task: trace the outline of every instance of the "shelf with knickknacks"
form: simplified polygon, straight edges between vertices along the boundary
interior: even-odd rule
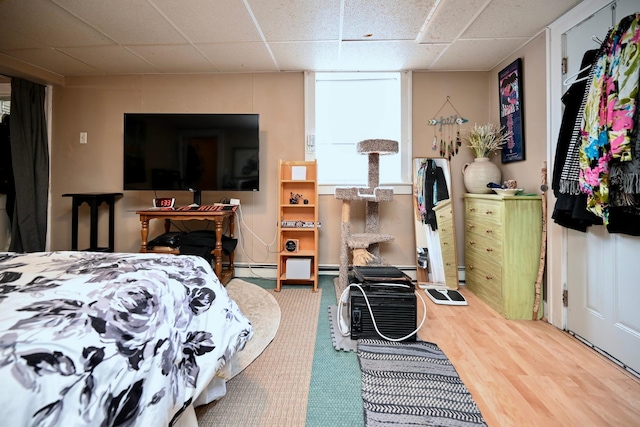
[[[282,286],[287,284],[298,285],[311,285],[314,292],[318,292],[318,238],[320,225],[318,218],[317,161],[308,161],[280,160],[278,170],[278,251],[276,291],[280,291]]]
[[[304,197],[300,194],[291,192],[290,195],[289,203],[292,204],[299,204],[300,199],[302,199],[303,202],[303,204],[307,205],[309,202],[309,200],[305,198],[306,199],[303,199],[301,198]]]

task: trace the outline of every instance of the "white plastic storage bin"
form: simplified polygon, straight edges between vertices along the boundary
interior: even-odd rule
[[[309,280],[311,277],[311,266],[312,260],[311,258],[297,257],[291,257],[286,260],[286,280],[295,279]]]

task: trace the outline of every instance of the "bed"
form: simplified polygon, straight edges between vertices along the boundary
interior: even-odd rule
[[[234,354],[242,349],[253,334],[252,325],[228,294],[204,259],[194,256],[81,252],[44,252],[26,254],[0,253],[0,418],[2,425],[27,426],[168,426],[198,425],[193,407],[221,397],[225,393],[224,380],[219,373]]]

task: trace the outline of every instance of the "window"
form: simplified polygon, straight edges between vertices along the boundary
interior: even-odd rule
[[[357,153],[357,143],[366,139],[391,139],[399,142],[399,153],[380,157],[380,186],[396,186],[396,192],[404,192],[399,186],[411,186],[410,96],[411,72],[373,73],[306,73],[306,133],[307,137],[306,160],[318,160],[318,177],[319,191],[324,194],[333,193],[333,187],[348,185],[362,186],[368,183],[368,156]]]

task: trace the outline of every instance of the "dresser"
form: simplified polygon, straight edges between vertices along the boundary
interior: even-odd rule
[[[507,319],[531,319],[535,294],[535,286],[539,265],[542,225],[541,200],[540,196],[506,196],[479,194],[465,194],[465,279],[467,288]],[[542,305],[538,315],[542,314]]]

